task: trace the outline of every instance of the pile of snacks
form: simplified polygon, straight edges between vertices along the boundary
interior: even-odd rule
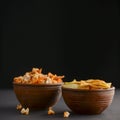
[[[64,87],[76,89],[81,89],[85,90],[83,89],[87,90],[100,89],[106,89],[111,88],[111,83],[108,83],[103,80],[98,79],[94,79],[82,80],[78,81],[75,79],[71,82],[64,82],[63,88]]]
[[[57,76],[56,74],[52,74],[50,71],[48,74],[43,74],[42,72],[42,68],[38,69],[40,68],[33,68],[32,71],[28,72],[25,73],[25,75],[16,77],[14,79],[14,83],[29,84],[53,84],[62,83],[62,81],[63,83],[62,78],[64,78],[64,76]]]

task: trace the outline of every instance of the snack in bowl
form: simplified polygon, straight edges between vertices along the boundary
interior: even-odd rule
[[[103,112],[108,106],[110,106],[113,100],[114,95],[115,91],[115,87],[114,86],[113,87],[111,82],[105,82],[104,80],[96,79],[80,80],[78,81],[74,79],[73,81],[69,82],[64,82],[64,84],[62,86],[62,95],[65,102],[68,107],[74,112],[80,114],[99,114]]]
[[[16,96],[21,105],[25,108],[34,109],[46,109],[50,107],[51,107],[57,103],[60,98],[62,93],[61,91],[61,87],[63,83],[64,74],[63,76],[59,76],[50,72],[47,74],[43,74],[42,72],[42,68],[33,68],[32,71],[28,72],[27,72],[22,76],[14,77],[13,82],[13,88]]]
[[[14,77],[14,82],[13,80],[14,83],[27,84],[53,84],[62,83],[62,81],[63,83],[62,78],[64,78],[64,76],[57,76],[56,74],[52,74],[50,71],[48,74],[43,74],[42,72],[42,68],[38,69],[40,68],[33,68],[32,71],[28,72],[25,73],[25,75],[16,77]]]
[[[71,82],[64,82],[64,86],[63,84],[64,87],[73,88],[81,89],[82,91],[82,89],[85,90],[100,89],[107,89],[111,87],[112,83],[110,82],[108,83],[102,80],[98,79],[94,79],[82,80],[78,81],[75,79]]]

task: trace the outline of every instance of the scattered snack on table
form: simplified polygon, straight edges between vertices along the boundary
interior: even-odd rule
[[[42,72],[42,68],[38,69],[40,68],[32,68],[32,71],[28,72],[27,72],[22,76],[14,77],[13,81],[14,83],[27,84],[54,84],[61,83],[63,82],[62,78],[63,80],[64,76],[65,75],[59,76],[55,74],[53,74],[50,72],[47,74],[43,74]]]
[[[20,110],[20,113],[26,115],[30,114],[29,113],[29,108],[27,107],[26,109],[21,106],[23,105],[19,104],[16,106],[17,111],[18,110]]]
[[[69,117],[70,113],[67,111],[65,111],[63,116],[66,118]]]
[[[24,109],[26,108],[22,108],[21,110],[21,114],[28,115],[29,113],[29,108]]]
[[[110,82],[106,82],[103,80],[98,79],[94,79],[82,80],[78,81],[75,79],[71,82],[64,82],[63,87],[71,88],[76,89],[84,89],[88,90],[97,89],[106,89],[111,88],[112,83]]]
[[[52,107],[49,107],[48,110],[48,115],[52,115],[55,114],[55,111],[52,110]]]
[[[17,110],[21,110],[22,109],[22,105],[20,104],[18,104],[16,108]]]

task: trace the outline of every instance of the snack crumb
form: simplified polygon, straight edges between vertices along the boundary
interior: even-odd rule
[[[19,103],[16,107],[17,110],[21,110],[22,109],[22,105],[20,104]]]
[[[26,108],[22,108],[21,110],[21,114],[28,115],[29,113],[29,108],[24,109]]]
[[[71,114],[67,111],[65,111],[64,114],[64,118],[70,117],[68,116]]]
[[[52,110],[52,107],[49,107],[48,110],[48,115],[52,115],[55,114],[55,111]]]

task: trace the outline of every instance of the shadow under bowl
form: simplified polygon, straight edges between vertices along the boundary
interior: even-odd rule
[[[43,84],[37,85],[27,84],[23,84],[13,83],[13,87],[16,97],[22,106],[26,108],[27,107],[29,107],[31,109],[40,109],[38,110],[47,109],[49,107],[51,107],[55,105],[59,100],[62,94],[61,89],[61,84]]]
[[[103,112],[108,106],[110,106],[113,100],[114,95],[115,91],[115,87],[112,87],[108,89],[104,89],[90,90],[84,90],[68,88],[62,87],[62,94],[64,101],[69,108],[74,112],[78,114],[89,114],[87,115],[99,114]]]

